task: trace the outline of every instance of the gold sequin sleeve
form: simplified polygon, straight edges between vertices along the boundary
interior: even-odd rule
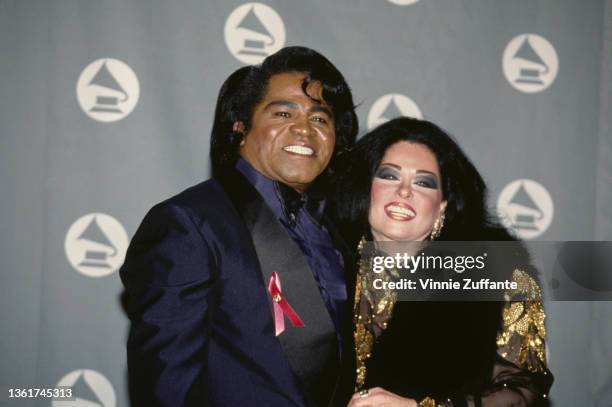
[[[483,407],[523,405],[528,406],[545,406],[549,404],[548,393],[552,384],[553,378],[547,366],[545,343],[546,335],[545,324],[545,316],[540,288],[536,280],[523,270],[517,269],[513,271],[513,281],[517,283],[517,288],[506,292],[506,303],[503,308],[503,324],[502,329],[497,338],[497,357],[490,384],[481,395],[480,402]]]
[[[541,296],[540,288],[536,281],[524,271],[518,269],[513,272],[513,281],[517,283],[517,289],[506,292],[506,297],[508,301],[503,310],[503,331],[498,335],[497,342],[498,352],[500,356],[517,366],[533,372],[543,372],[547,369],[545,343],[546,332],[544,323],[545,317]],[[520,301],[512,301],[517,297],[525,298]]]

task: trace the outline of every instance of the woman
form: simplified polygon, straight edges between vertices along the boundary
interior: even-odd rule
[[[481,406],[546,405],[552,377],[546,366],[544,347],[544,315],[538,286],[533,278],[527,253],[521,248],[507,265],[508,275],[520,284],[521,290],[532,301],[514,302],[399,302],[392,291],[372,289],[371,257],[363,251],[363,242],[448,240],[453,241],[487,241],[514,240],[504,228],[491,220],[486,207],[486,185],[477,170],[450,136],[430,122],[407,118],[398,118],[382,125],[361,139],[344,161],[343,169],[337,174],[333,209],[348,241],[359,250],[360,259],[356,285],[354,313],[354,333],[357,364],[356,391],[348,406]]]

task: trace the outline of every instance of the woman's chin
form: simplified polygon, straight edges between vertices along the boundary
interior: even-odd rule
[[[421,236],[407,235],[398,235],[391,234],[387,235],[378,235],[380,236],[373,235],[375,241],[380,242],[419,242],[427,240],[428,235]]]

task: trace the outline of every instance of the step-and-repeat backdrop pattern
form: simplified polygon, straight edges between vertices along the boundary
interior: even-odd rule
[[[126,247],[148,207],[209,176],[208,144],[217,92],[224,78],[243,64],[255,64],[285,45],[305,45],[321,51],[341,69],[355,93],[362,133],[391,118],[402,115],[431,119],[454,134],[484,175],[491,189],[490,204],[523,239],[558,240],[612,240],[612,0],[321,0],[299,1],[267,0],[256,2],[197,0],[158,1],[144,0],[0,0],[0,267],[0,385],[74,386],[78,405],[127,406],[125,347],[128,323],[121,304],[122,288],[117,271],[124,258]],[[550,366],[557,378],[551,396],[557,406],[608,406],[612,404],[612,306],[608,303],[552,303],[547,304]],[[18,405],[50,405],[50,401],[20,401]]]

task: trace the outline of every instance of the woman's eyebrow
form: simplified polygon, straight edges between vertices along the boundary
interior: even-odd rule
[[[381,162],[380,167],[385,166],[389,166],[394,168],[401,171],[402,167],[396,164],[390,163],[382,163]]]
[[[419,174],[426,174],[431,175],[437,178],[437,175],[433,172],[426,170],[417,170],[416,173]]]

